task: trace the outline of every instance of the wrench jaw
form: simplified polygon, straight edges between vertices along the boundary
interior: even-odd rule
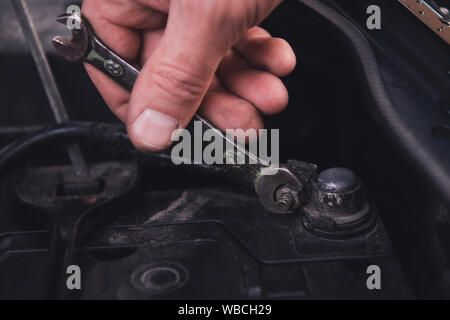
[[[68,19],[73,19],[78,22],[79,28],[72,29],[72,39],[66,39],[60,36],[54,37],[52,41],[54,47],[57,52],[67,60],[73,62],[81,60],[86,56],[89,50],[90,42],[90,30],[89,26],[84,18],[77,15],[62,14],[55,20],[67,26]]]

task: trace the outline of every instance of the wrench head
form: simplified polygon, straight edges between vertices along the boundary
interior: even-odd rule
[[[72,31],[72,39],[67,39],[60,36],[54,37],[52,41],[54,47],[57,52],[67,60],[72,62],[82,60],[87,54],[89,49],[91,37],[91,33],[89,24],[85,18],[75,14],[62,14],[55,20],[65,25]],[[68,23],[70,22],[76,22],[74,23]]]

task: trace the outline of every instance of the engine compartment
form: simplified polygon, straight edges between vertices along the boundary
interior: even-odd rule
[[[141,162],[136,170],[140,178],[133,191],[131,203],[112,220],[88,236],[74,254],[86,273],[82,292],[60,298],[115,298],[130,299],[199,298],[441,298],[450,295],[450,222],[448,206],[439,185],[423,174],[428,164],[417,165],[382,124],[384,119],[376,116],[354,52],[342,33],[311,9],[294,2],[286,2],[263,23],[271,33],[285,37],[294,48],[298,58],[298,66],[293,74],[283,79],[290,94],[289,106],[282,114],[264,118],[267,128],[280,128],[281,160],[296,159],[317,164],[320,168],[347,167],[355,171],[364,183],[377,220],[376,227],[362,236],[345,240],[320,239],[303,228],[300,215],[280,216],[265,212],[253,194],[220,177],[179,167],[167,167]],[[68,163],[63,144],[42,146],[28,154],[2,174],[0,195],[2,206],[0,218],[0,271],[0,296],[4,298],[44,298],[55,295],[54,288],[48,288],[50,283],[58,282],[58,273],[49,275],[52,252],[48,248],[52,238],[49,227],[36,219],[38,210],[25,205],[18,195],[16,186],[28,168],[61,166]],[[43,126],[54,122],[37,72],[9,2],[0,4],[0,61],[7,76],[0,80],[3,97],[0,112],[0,142],[2,146]],[[81,64],[70,64],[57,57],[47,42],[62,29],[52,21],[68,5],[67,1],[41,1],[30,3],[35,21],[72,121],[118,123],[105,104],[88,78]],[[433,86],[434,73],[422,78],[411,76],[405,83],[389,77],[398,57],[388,44],[380,50],[381,37],[371,42],[388,88],[422,87],[412,99],[425,106],[434,94],[427,86],[445,93],[448,83]],[[375,264],[382,267],[385,285],[382,291],[368,291],[365,284],[367,266]],[[96,145],[84,142],[82,146],[89,164],[125,160],[99,153]],[[346,1],[323,1],[351,16],[362,11],[366,2],[355,6]],[[393,9],[408,23],[415,23],[400,7],[393,5]],[[439,123],[447,123],[437,101],[431,112],[443,116]],[[148,274],[154,276],[146,288],[137,280]],[[448,153],[448,139],[437,138],[441,149]],[[422,64],[411,66],[411,74],[422,74]],[[428,60],[444,62],[450,67],[448,56]],[[409,104],[401,99],[403,92],[393,98],[399,104]],[[76,206],[69,198],[67,206]]]

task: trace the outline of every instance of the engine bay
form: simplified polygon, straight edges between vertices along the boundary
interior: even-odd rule
[[[319,205],[328,206],[321,193],[333,193],[313,188],[308,197],[323,201],[289,214],[275,214],[265,207],[253,190],[236,183],[225,170],[212,166],[172,165],[164,156],[144,155],[133,149],[121,124],[113,115],[89,79],[81,63],[69,63],[56,54],[49,41],[64,30],[54,19],[69,6],[80,2],[40,0],[28,4],[70,119],[70,123],[55,125],[45,90],[11,4],[7,1],[0,3],[0,60],[5,76],[1,78],[2,104],[0,111],[0,171],[0,299],[411,299],[448,298],[450,294],[450,153],[449,142],[450,60],[449,47],[428,30],[399,3],[392,1],[285,1],[262,24],[273,36],[282,36],[291,44],[298,58],[297,70],[283,79],[290,96],[288,108],[279,115],[264,117],[265,128],[280,128],[280,160],[289,166],[292,159],[317,166],[317,174],[311,175],[314,187],[330,168],[348,168],[357,178],[358,194],[352,193],[349,203],[358,207],[347,215],[337,211],[342,219],[364,210],[368,212],[364,219],[352,220],[345,232],[326,229],[333,216]],[[75,142],[81,147],[93,179],[87,181],[72,177],[65,146]],[[383,29],[375,32],[365,29],[367,6],[375,3],[383,8]],[[68,264],[82,269],[81,290],[67,290]],[[382,290],[368,290],[368,279],[375,265],[382,272]]]

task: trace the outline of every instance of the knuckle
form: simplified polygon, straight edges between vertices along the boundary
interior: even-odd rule
[[[153,70],[152,77],[152,83],[160,89],[167,93],[171,97],[182,103],[192,103],[198,101],[203,95],[206,89],[206,81],[193,72],[190,72],[183,68],[168,64],[160,64]]]

